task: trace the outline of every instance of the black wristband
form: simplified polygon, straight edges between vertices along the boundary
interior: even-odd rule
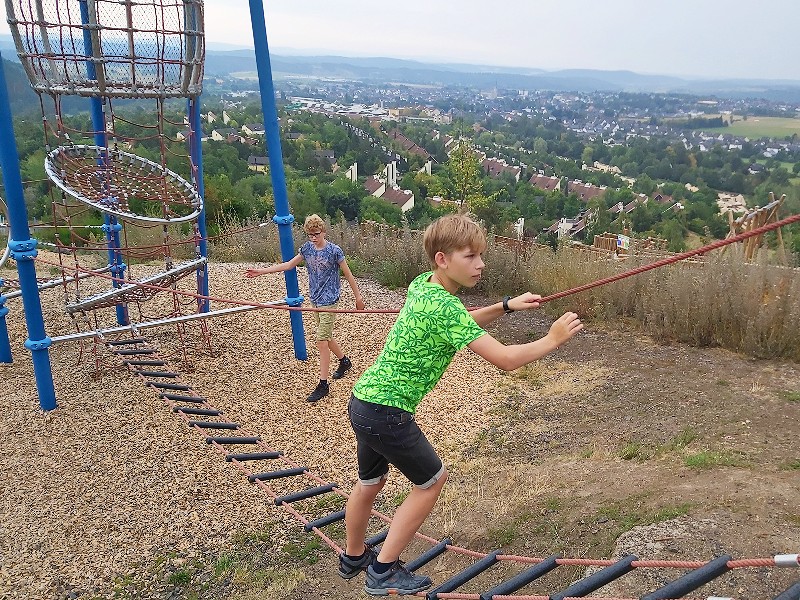
[[[504,296],[502,300],[502,303],[505,314],[509,314],[513,312],[515,311],[509,307],[508,303],[511,298],[511,296]]]

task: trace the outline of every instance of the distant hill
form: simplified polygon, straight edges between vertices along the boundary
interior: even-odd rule
[[[388,82],[465,86],[483,88],[490,87],[584,92],[601,91],[615,92],[680,93],[738,98],[759,97],[775,101],[800,102],[800,81],[687,79],[662,75],[645,75],[627,71],[610,71],[579,69],[552,71],[532,69],[462,64],[441,64],[389,58],[364,58],[333,56],[299,56],[271,54],[273,74],[355,80],[370,82]],[[237,50],[228,52],[207,51],[205,71],[210,76],[257,70],[253,50]]]
[[[303,56],[272,52],[271,59],[273,73],[277,76],[300,76],[351,80],[369,82],[463,86],[485,89],[495,87],[517,89],[585,92],[602,91],[612,92],[681,93],[736,98],[757,97],[775,101],[800,103],[800,81],[744,79],[717,80],[707,79],[690,79],[661,75],[645,75],[624,70],[612,71],[577,69],[546,71],[541,69],[479,65],[461,63],[432,63],[383,57]],[[225,45],[211,44],[206,54],[205,71],[207,75],[228,75],[232,73],[257,71],[253,49],[219,50]],[[5,60],[18,61],[11,36],[0,33],[0,50]]]
[[[35,93],[31,88],[29,80],[20,63],[16,63],[5,59],[6,55],[4,51],[3,56],[3,64],[11,109],[14,115],[26,114],[35,111],[40,113],[40,106]]]

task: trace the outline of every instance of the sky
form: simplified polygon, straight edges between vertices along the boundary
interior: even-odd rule
[[[800,0],[570,0],[406,0],[379,3],[362,0],[263,0],[270,51],[280,53],[394,57],[434,62],[455,62],[552,70],[573,69],[630,70],[638,73],[713,78],[782,79],[800,81]],[[206,37],[210,45],[222,43],[243,47],[253,47],[248,0],[205,0]],[[4,5],[0,4],[0,33],[8,33]],[[78,0],[57,0],[77,4]]]

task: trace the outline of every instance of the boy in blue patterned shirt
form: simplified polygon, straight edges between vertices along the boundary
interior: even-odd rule
[[[357,284],[340,247],[325,239],[326,227],[325,223],[318,215],[314,214],[307,217],[303,227],[308,239],[300,248],[297,255],[288,261],[260,269],[247,269],[245,276],[251,278],[264,274],[287,271],[305,262],[308,271],[311,306],[337,308],[341,289],[340,268],[350,286],[354,296],[357,310],[363,310],[365,306]],[[329,377],[331,352],[340,360],[338,366],[332,375],[333,379],[341,379],[352,366],[350,359],[345,355],[339,343],[334,339],[332,334],[336,313],[330,312],[314,312],[317,328],[316,342],[320,357],[320,382],[307,398],[309,402],[315,403],[329,394],[328,375]]]

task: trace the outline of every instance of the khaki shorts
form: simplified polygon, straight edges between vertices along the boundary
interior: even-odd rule
[[[314,312],[317,327],[316,341],[328,341],[332,340],[333,327],[337,313],[323,312]],[[322,307],[319,307],[312,303],[315,308],[326,308],[337,309],[339,302],[336,303]]]

